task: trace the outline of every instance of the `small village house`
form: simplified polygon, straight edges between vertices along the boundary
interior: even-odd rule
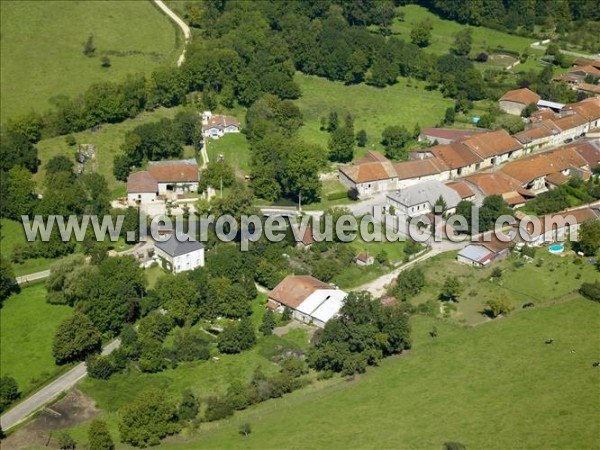
[[[214,115],[209,111],[205,111],[202,118],[203,128],[203,134],[205,137],[209,137],[213,139],[218,139],[226,134],[235,133],[239,133],[241,129],[240,122],[234,116],[220,115]]]
[[[154,245],[155,250],[154,257],[160,261],[160,263],[165,270],[177,273],[193,270],[198,267],[203,267],[205,263],[204,247],[201,243],[186,236],[179,236],[175,233],[171,233],[167,239],[163,241],[156,241]]]
[[[129,175],[127,182],[127,192],[129,204],[143,204],[154,202],[158,196],[174,195],[189,192],[197,192],[199,175],[197,163],[195,159],[181,160],[153,161],[148,162],[147,170],[133,173]]]
[[[532,91],[526,88],[507,91],[499,100],[499,104],[500,110],[509,114],[517,115],[521,115],[522,111],[530,104],[536,104],[542,99],[539,95]]]

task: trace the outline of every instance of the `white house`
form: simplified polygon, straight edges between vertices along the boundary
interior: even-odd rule
[[[205,263],[204,246],[199,242],[190,238],[187,240],[182,236],[178,237],[174,232],[169,238],[163,241],[156,241],[154,245],[155,249],[155,257],[159,259],[163,267],[167,270],[177,273],[192,270],[198,267],[203,267]]]
[[[417,217],[434,211],[434,206],[440,197],[444,200],[446,206],[443,212],[453,212],[461,199],[460,195],[454,190],[450,188],[438,181],[425,181],[395,192],[389,193],[386,198],[386,204],[388,211],[393,207],[395,214],[411,217]]]
[[[139,171],[141,172],[136,172],[129,175],[127,181],[127,190],[128,202],[130,205],[139,204],[146,204],[154,202],[156,200],[158,193],[158,182],[150,175],[148,171]]]
[[[281,312],[288,308],[292,311],[292,317],[297,320],[323,328],[327,321],[337,316],[344,303],[347,293],[333,286],[307,275],[289,275],[276,286],[273,290],[268,293],[268,308]]]
[[[205,137],[209,137],[213,139],[218,139],[225,134],[232,133],[239,133],[241,129],[239,121],[234,116],[220,115],[214,115],[209,111],[205,111],[203,114],[203,134]]]

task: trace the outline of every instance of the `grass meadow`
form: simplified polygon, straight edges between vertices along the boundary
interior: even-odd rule
[[[38,282],[27,287],[22,288],[21,292],[6,299],[0,311],[1,332],[0,337],[0,372],[2,376],[8,375],[15,378],[21,391],[25,393],[59,372],[61,368],[55,364],[52,354],[52,343],[55,331],[59,324],[72,315],[72,308],[67,306],[47,304],[45,300],[46,290],[43,282]]]
[[[88,130],[73,134],[78,144],[96,144],[96,170],[105,177],[114,197],[126,195],[125,183],[116,180],[113,173],[113,159],[116,154],[120,154],[125,134],[141,124],[158,121],[163,118],[168,118],[172,119],[181,108],[177,107],[174,108],[160,108],[154,111],[142,113],[136,117],[117,124],[105,124],[97,131]],[[44,164],[54,156],[61,154],[73,158],[76,148],[68,146],[63,135],[42,140],[37,145],[41,166],[34,178],[38,185],[42,187],[45,174]]]
[[[1,48],[2,52],[1,107],[2,122],[9,118],[35,110],[39,112],[47,110],[51,105],[51,99],[62,95],[73,96],[83,93],[88,86],[95,82],[119,80],[132,73],[148,72],[160,65],[174,64],[183,45],[181,34],[169,19],[148,1],[47,1],[2,1],[0,12],[2,32]],[[94,35],[95,53],[94,57],[86,57],[83,53],[83,46],[90,34]],[[103,68],[100,61],[104,55],[110,58],[111,68]]]
[[[591,282],[598,279],[598,273],[594,266],[584,261],[579,265],[574,264],[575,256],[562,256],[550,254],[546,248],[539,248],[536,253],[535,260],[520,267],[514,265],[520,258],[512,256],[501,262],[497,262],[484,269],[476,269],[456,261],[456,252],[451,252],[442,254],[430,259],[419,265],[425,272],[426,282],[425,288],[411,301],[416,304],[438,298],[445,279],[449,276],[457,276],[462,283],[462,292],[457,303],[452,303],[448,314],[451,319],[461,324],[474,325],[491,320],[482,314],[484,308],[483,303],[487,300],[499,295],[510,300],[515,314],[520,312],[524,303],[532,302],[538,306],[565,301],[574,297],[582,282]],[[491,274],[495,267],[502,268],[502,276],[498,279],[492,279]]]
[[[25,234],[22,223],[2,218],[0,221],[0,252],[5,258],[10,260],[13,248],[17,244],[35,245],[32,243],[27,243]],[[25,275],[49,269],[53,262],[53,260],[45,258],[26,259],[22,264],[12,264],[12,266],[15,276]]]
[[[422,128],[433,126],[443,119],[446,108],[453,105],[453,100],[444,97],[438,91],[425,91],[423,82],[401,78],[397,84],[384,88],[376,88],[365,84],[353,85],[346,85],[342,82],[335,82],[313,76],[309,76],[298,73],[295,78],[302,91],[302,97],[295,101],[304,116],[304,125],[300,130],[299,134],[305,141],[321,145],[326,151],[329,135],[326,131],[320,131],[322,117],[328,118],[330,111],[336,111],[342,121],[349,112],[353,117],[356,132],[363,129],[367,132],[368,142],[365,148],[355,148],[355,156],[363,154],[370,148],[380,149],[381,134],[386,127],[392,125],[405,125],[411,132],[417,123]]]
[[[433,25],[431,43],[424,50],[437,54],[448,53],[453,44],[456,33],[463,30],[466,26],[454,21],[442,19],[425,8],[417,5],[405,5],[396,10],[405,14],[404,20],[395,19],[391,27],[392,33],[408,42],[411,40],[410,34],[414,25],[424,20],[430,20]],[[497,49],[504,49],[521,53],[527,48],[529,52],[533,51],[529,47],[535,40],[480,26],[472,27],[473,35],[472,55]]]
[[[569,302],[533,309],[477,327],[463,327],[449,321],[420,316],[413,317],[413,349],[405,355],[385,359],[378,368],[370,368],[367,373],[348,380],[337,377],[315,383],[280,399],[272,400],[236,413],[230,419],[201,425],[196,431],[185,429],[182,433],[163,442],[159,448],[178,450],[205,448],[327,448],[334,449],[357,448],[397,448],[439,449],[445,441],[458,441],[470,448],[502,449],[513,448],[545,449],[595,448],[600,428],[596,415],[600,404],[600,372],[592,366],[600,340],[600,306],[580,297]],[[122,384],[120,378],[106,382],[86,380],[81,387],[96,400],[114,438],[118,442],[118,418],[112,409],[132,397],[142,383],[159,385],[169,392],[188,387],[201,393],[211,385],[218,390],[225,380],[243,377],[261,358],[257,356],[264,343],[256,349],[237,356],[238,364],[223,357],[219,362],[205,362],[143,378],[135,373],[137,383]],[[69,431],[79,444],[87,442],[87,424]],[[252,433],[247,437],[240,436],[238,430],[242,423],[250,423]],[[434,324],[438,330],[438,337],[433,339],[428,334]],[[552,345],[543,344],[548,337],[555,339]],[[131,448],[118,443],[117,448]]]

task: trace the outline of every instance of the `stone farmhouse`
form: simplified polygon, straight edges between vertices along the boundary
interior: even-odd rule
[[[504,94],[499,100],[499,104],[500,110],[509,114],[517,115],[521,115],[522,111],[530,104],[536,104],[542,99],[539,95],[532,91],[526,88],[511,90]]]
[[[195,159],[190,159],[186,160],[160,161],[154,161],[148,162],[147,170],[137,172],[130,174],[127,180],[127,188],[128,204],[133,205],[148,204],[156,201],[161,196],[167,196],[170,194],[181,194],[187,192],[196,192],[198,188],[198,166]]]

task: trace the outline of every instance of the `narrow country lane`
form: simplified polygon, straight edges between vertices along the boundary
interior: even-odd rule
[[[182,53],[178,59],[177,66],[181,66],[185,60],[185,54],[187,45],[191,39],[191,31],[188,25],[178,16],[170,9],[165,5],[163,1],[159,0],[153,0],[156,5],[170,18],[180,27],[183,32],[185,40],[184,47]]]
[[[0,423],[2,430],[7,430],[20,423],[37,411],[57,398],[63,392],[71,388],[87,375],[86,363],[82,362],[41,389],[19,403],[3,414],[0,418]],[[109,354],[114,350],[120,346],[120,339],[115,339],[105,346],[102,352],[103,356]]]

